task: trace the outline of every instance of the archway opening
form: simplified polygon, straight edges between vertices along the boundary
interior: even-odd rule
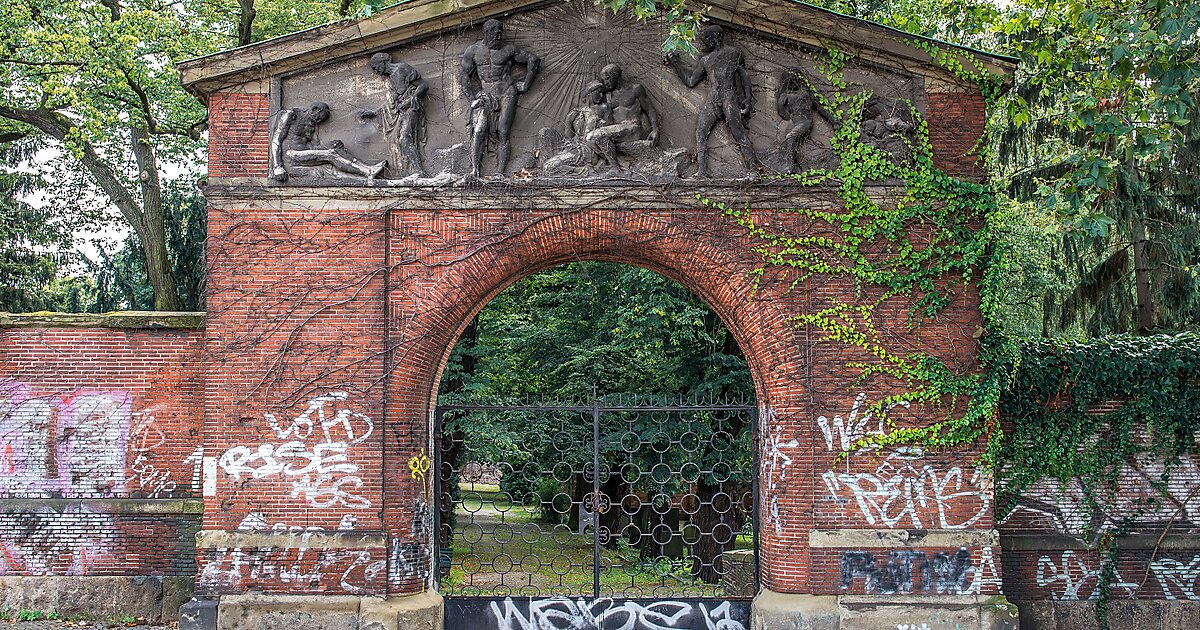
[[[749,599],[757,589],[755,474],[757,409],[753,379],[736,341],[717,314],[687,288],[648,269],[616,262],[571,262],[525,277],[497,295],[469,324],[455,346],[440,380],[437,411],[439,580],[441,592],[450,598],[544,597]]]

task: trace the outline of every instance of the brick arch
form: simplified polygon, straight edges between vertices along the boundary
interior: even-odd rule
[[[803,420],[806,346],[789,319],[803,295],[778,288],[786,283],[765,282],[758,286],[751,275],[761,259],[742,230],[715,211],[673,210],[498,211],[439,211],[434,220],[418,216],[392,218],[393,251],[409,254],[408,262],[394,265],[393,295],[426,295],[420,303],[407,302],[390,314],[394,324],[402,322],[392,374],[403,375],[389,387],[389,422],[429,430],[440,377],[455,342],[473,317],[501,291],[533,273],[567,262],[593,260],[633,264],[666,276],[704,300],[724,322],[742,350],[753,380],[760,410],[778,410],[761,415],[786,421],[789,433],[803,441],[810,428]],[[803,589],[798,575],[785,575],[783,557],[788,554],[786,573],[797,571],[797,548],[806,534],[811,501],[804,487],[789,488],[788,509],[795,514],[793,530],[779,535],[761,519],[763,584],[773,588]],[[413,501],[401,491],[385,498],[385,522],[406,522],[403,507]],[[419,448],[432,448],[431,437],[422,440],[400,440],[399,452],[388,457],[404,462]]]

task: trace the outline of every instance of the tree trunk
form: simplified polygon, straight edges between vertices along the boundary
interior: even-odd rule
[[[252,29],[256,15],[256,11],[254,5],[256,0],[238,0],[240,9],[237,38],[238,42],[238,46],[244,46],[252,43],[253,39]]]
[[[131,126],[131,142],[138,170],[142,201],[142,226],[134,226],[143,247],[147,277],[154,290],[154,309],[161,311],[179,311],[183,306],[179,296],[177,283],[173,273],[167,250],[161,185],[155,156],[149,141],[149,136],[145,128],[136,124]]]
[[[1149,334],[1154,328],[1154,304],[1151,290],[1150,271],[1147,250],[1147,236],[1145,222],[1140,216],[1134,219],[1134,240],[1133,244],[1138,332],[1142,334]]]

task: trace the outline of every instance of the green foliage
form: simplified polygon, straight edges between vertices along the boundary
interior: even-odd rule
[[[528,400],[544,397],[581,400],[591,396],[593,384],[604,394],[632,393],[670,398],[728,394],[749,397],[754,391],[744,362],[718,317],[684,287],[646,269],[609,263],[583,262],[560,266],[526,278],[498,295],[479,316],[477,336],[473,348],[459,342],[443,374],[444,385],[460,377],[466,381],[460,393],[439,397],[444,404],[464,399],[503,399]],[[478,360],[478,369],[470,374],[463,374],[464,353]]]
[[[920,350],[900,355],[885,347],[873,315],[881,304],[899,298],[909,300],[909,325],[914,329],[937,316],[962,289],[976,281],[991,256],[992,230],[988,220],[998,208],[989,187],[951,177],[934,167],[927,126],[915,108],[909,105],[916,128],[904,160],[863,142],[861,135],[863,108],[872,93],[865,90],[852,90],[840,74],[848,59],[843,51],[832,51],[820,65],[837,91],[829,96],[813,90],[831,116],[835,132],[831,143],[840,163],[833,170],[815,170],[791,176],[806,185],[836,185],[843,206],[835,210],[796,208],[790,210],[809,219],[812,227],[805,236],[789,236],[757,223],[753,212],[708,200],[760,241],[763,260],[760,277],[769,269],[785,271],[791,285],[816,277],[850,278],[865,298],[853,303],[840,302],[794,319],[797,326],[810,326],[823,336],[819,340],[858,348],[868,359],[846,364],[859,373],[859,383],[878,377],[902,386],[905,392],[871,402],[871,412],[886,418],[886,408],[901,400],[943,410],[942,419],[930,427],[898,429],[870,441],[875,447],[916,442],[938,450],[975,442],[993,431],[998,382],[989,374],[955,373],[938,358]],[[881,204],[871,196],[867,184],[883,181],[903,181],[904,193],[896,203]],[[986,322],[994,323],[999,306],[994,297],[985,296],[982,305]],[[956,404],[965,396],[970,396],[965,414],[955,414]],[[993,84],[991,77],[980,76],[978,80]]]
[[[190,182],[172,181],[164,186],[163,200],[164,224],[169,263],[177,280],[182,310],[193,311],[204,310],[204,287],[205,271],[204,258],[207,214],[204,198]],[[109,253],[100,249],[101,260],[91,268],[96,282],[94,311],[99,312],[118,310],[154,310],[154,290],[146,276],[144,251],[135,235],[129,234],[115,251]]]
[[[1078,327],[1092,336],[1137,330],[1195,328],[1200,322],[1200,284],[1194,268],[1200,240],[1200,219],[1196,181],[1200,171],[1200,56],[1196,44],[1200,5],[1163,0],[1117,1],[1076,0],[1047,7],[1039,2],[1016,2],[989,25],[1005,47],[1023,61],[998,126],[998,176],[1016,198],[1034,200],[1061,223],[1061,239],[1049,252],[1071,284],[1068,290],[1048,295],[1044,310],[1054,333]]]
[[[1009,367],[1013,382],[1001,399],[1000,412],[1012,424],[1011,435],[1001,448],[1001,460],[1005,462],[998,497],[999,515],[1009,512],[1020,492],[1040,478],[1054,478],[1064,483],[1077,478],[1088,489],[1086,508],[1095,511],[1106,490],[1114,491],[1123,465],[1151,457],[1172,466],[1184,455],[1195,451],[1195,435],[1200,426],[1200,335],[1188,332],[1153,336],[1111,336],[1100,340],[1068,341],[1042,340],[1021,342],[1020,363]],[[1120,407],[1107,412],[1098,406],[1120,400]],[[1166,473],[1154,482],[1165,485]]]

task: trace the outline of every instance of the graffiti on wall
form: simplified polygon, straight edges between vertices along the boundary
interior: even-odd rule
[[[232,446],[220,456],[218,466],[235,482],[281,477],[292,483],[292,498],[301,498],[311,507],[361,509],[369,508],[372,502],[359,494],[363,485],[358,464],[349,459],[349,448],[368,439],[374,433],[374,424],[367,415],[354,411],[344,404],[349,395],[344,392],[332,392],[309,399],[305,409],[288,423],[281,423],[274,413],[265,413],[264,417],[271,431],[271,440],[254,446]]]
[[[340,591],[352,595],[379,594],[385,590],[382,581],[387,562],[385,558],[376,558],[369,549],[314,549],[307,546],[308,538],[315,532],[304,532],[298,535],[285,531],[278,534],[299,541],[299,546],[287,548],[217,548],[212,550],[198,578],[198,585],[211,594],[241,592],[246,584],[267,590],[291,587],[302,590],[325,591]]]
[[[786,440],[783,437],[783,427],[778,422],[773,408],[765,414],[765,433],[766,437],[763,441],[761,460],[761,466],[765,469],[766,475],[765,489],[768,497],[768,503],[765,518],[768,524],[772,526],[777,536],[782,534],[782,523],[778,504],[781,482],[785,480],[793,459],[788,453],[798,448],[799,442],[794,438]]]
[[[1100,497],[1099,505],[1092,509],[1088,504],[1087,496],[1081,484],[1075,479],[1064,484],[1052,479],[1039,480],[1023,491],[1015,507],[1001,523],[1029,517],[1045,521],[1047,526],[1058,532],[1078,537],[1112,528],[1120,523],[1125,514],[1140,512],[1145,522],[1173,521],[1179,524],[1200,525],[1200,493],[1193,492],[1196,480],[1200,479],[1200,463],[1195,456],[1184,456],[1173,469],[1166,484],[1162,483],[1163,463],[1148,458],[1122,466],[1116,491]],[[1147,504],[1147,498],[1155,498],[1157,503]],[[1163,488],[1162,495],[1155,487]]]
[[[1058,560],[1046,555],[1041,556],[1038,561],[1035,578],[1038,586],[1051,590],[1051,599],[1062,600],[1097,599],[1100,593],[1097,588],[1104,568],[1103,563],[1095,563],[1095,567],[1090,567],[1086,557],[1072,550],[1063,550]],[[1138,587],[1136,583],[1129,582],[1123,579],[1119,571],[1114,566],[1114,574],[1111,588],[1114,596],[1131,596]]]
[[[830,420],[826,415],[819,416],[817,421],[825,440],[827,450],[840,452],[849,450],[853,445],[867,436],[884,434],[883,417],[873,418],[873,414],[866,409],[867,393],[859,393],[856,397],[849,413],[844,417],[836,414]],[[886,407],[887,413],[898,407],[909,408],[908,401],[897,401]]]
[[[469,619],[471,630],[548,630],[572,628],[607,630],[745,630],[749,625],[748,602],[681,600],[647,601],[556,597],[543,599],[523,598],[485,601],[486,611],[482,614],[472,608],[473,602],[447,602],[448,606],[458,606],[446,617],[449,630],[455,628],[459,619]]]
[[[122,391],[79,390],[68,396],[33,396],[29,385],[9,379],[0,381],[0,493],[15,497],[62,496],[110,496],[126,491],[126,444],[132,416],[130,394]]]
[[[112,556],[108,542],[117,539],[112,515],[94,513],[82,506],[71,506],[60,512],[44,507],[34,512],[0,514],[0,575],[88,575],[96,564]]]
[[[926,460],[920,448],[901,448],[890,454],[871,471],[855,470],[853,464],[862,451],[851,452],[844,460],[845,470],[827,470],[822,476],[830,498],[845,509],[853,506],[868,524],[896,528],[966,529],[976,525],[991,512],[991,478],[983,469],[955,466],[941,467]],[[861,438],[884,433],[883,417],[875,418],[867,408],[867,394],[858,393],[847,415],[820,416],[817,422],[823,434],[827,451],[834,453],[848,452]],[[897,401],[885,409],[909,408],[909,402]]]
[[[846,590],[852,587],[859,578],[863,580],[864,592],[868,594],[909,594],[914,592],[944,594],[970,594],[977,583],[971,579],[975,572],[969,551],[965,547],[953,552],[937,552],[930,556],[925,552],[917,550],[890,550],[882,560],[870,551],[843,551],[840,562],[841,576],[841,589]]]
[[[964,529],[972,526],[989,513],[991,505],[988,477],[980,468],[968,473],[956,465],[939,471],[934,465],[922,462],[922,454],[909,451],[891,453],[873,472],[858,473],[826,471],[822,476],[830,495],[839,500],[852,499],[867,522],[888,527]]]

